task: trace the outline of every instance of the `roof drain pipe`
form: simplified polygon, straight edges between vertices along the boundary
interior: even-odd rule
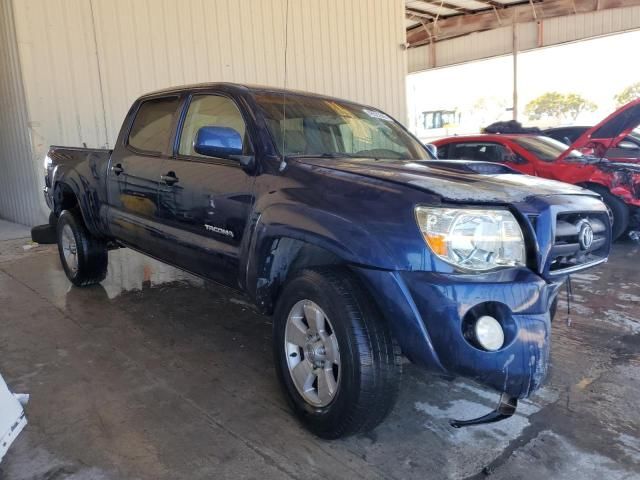
[[[286,149],[285,151],[286,143],[286,99],[287,77],[287,61],[288,39],[288,29],[289,7],[289,0],[286,0],[285,13],[285,28],[284,51],[284,67],[283,90],[283,110],[282,133],[282,140],[281,161],[279,169],[281,172],[287,167],[286,158]]]

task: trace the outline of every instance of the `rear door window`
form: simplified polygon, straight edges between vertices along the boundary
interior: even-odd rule
[[[179,101],[178,97],[172,97],[144,101],[139,108],[129,134],[128,144],[135,149],[143,152],[154,153],[167,153],[169,142],[172,132],[173,121],[179,106]]]

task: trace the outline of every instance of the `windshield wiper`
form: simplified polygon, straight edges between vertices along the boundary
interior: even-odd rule
[[[334,152],[332,153],[326,152],[319,154],[293,154],[287,155],[287,158],[297,158],[301,157],[306,158],[330,158],[334,159],[343,158],[368,158],[358,155],[340,152]]]

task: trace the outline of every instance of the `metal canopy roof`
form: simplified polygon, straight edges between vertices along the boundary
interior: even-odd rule
[[[445,18],[457,15],[471,14],[496,8],[503,8],[510,5],[519,4],[527,4],[530,0],[449,0],[445,1],[435,0],[405,0],[406,20],[406,25],[408,29],[414,27],[421,26],[421,19],[434,20],[436,17],[441,18]]]
[[[405,0],[405,12],[408,47],[415,47],[476,32],[489,30],[517,23],[536,21],[555,17],[628,6],[640,4],[640,0]]]

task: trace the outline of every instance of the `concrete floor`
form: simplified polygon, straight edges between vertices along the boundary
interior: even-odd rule
[[[26,226],[14,223],[1,219],[0,220],[0,241],[19,239],[30,236],[30,229]]]
[[[461,379],[450,383],[408,365],[399,402],[388,420],[372,434],[333,442],[320,441],[304,431],[291,416],[277,385],[270,350],[270,319],[252,313],[241,297],[126,249],[110,253],[109,277],[101,286],[85,289],[71,288],[60,267],[55,246],[29,248],[26,240],[0,241],[0,371],[14,391],[32,394],[27,410],[29,424],[0,467],[0,479],[101,479],[322,478],[481,478],[489,472],[496,479],[530,478],[623,479],[640,478],[640,280],[638,273],[640,247],[630,243],[616,245],[610,264],[573,278],[574,302],[570,323],[563,304],[553,328],[552,373],[546,387],[520,407],[518,416],[494,425],[455,430],[447,426],[449,417],[472,417],[493,408],[497,396]]]

